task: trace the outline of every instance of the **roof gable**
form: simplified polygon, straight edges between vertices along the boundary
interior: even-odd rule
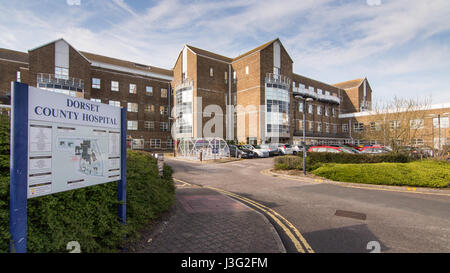
[[[332,85],[339,88],[346,89],[359,87],[364,81],[367,78],[359,78],[357,79],[351,80],[334,84]]]

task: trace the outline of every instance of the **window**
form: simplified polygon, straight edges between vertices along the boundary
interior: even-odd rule
[[[101,103],[101,99],[91,98],[90,100],[94,102],[98,102]]]
[[[348,124],[343,124],[342,127],[342,132],[348,132]]]
[[[389,123],[390,130],[391,129],[396,129],[400,127],[400,121],[396,120],[391,120]]]
[[[151,86],[146,86],[146,95],[149,96],[153,96],[153,87]]]
[[[354,132],[360,132],[364,131],[364,124],[362,123],[355,123],[353,124],[354,128]]]
[[[68,68],[56,67],[55,68],[55,78],[62,79],[67,79],[65,80],[69,79],[69,70]]]
[[[317,107],[317,115],[322,115],[322,107],[323,106],[319,105]]]
[[[101,85],[101,80],[97,78],[92,78],[92,88],[96,89],[100,89]]]
[[[280,73],[280,68],[276,67],[274,67],[274,75],[279,75]]]
[[[145,112],[151,113],[149,112],[154,112],[154,105],[150,104],[146,104],[148,105],[145,105]]]
[[[332,112],[332,116],[335,117],[336,115],[336,109],[333,107],[331,108]]]
[[[303,120],[298,120],[298,128],[299,130],[303,130],[304,124],[303,125]]]
[[[166,148],[170,148],[170,149],[174,148],[174,144],[172,139],[167,139],[166,142]]]
[[[249,68],[250,67],[246,66],[245,71],[246,75],[250,74],[249,73]]]
[[[309,125],[308,127],[308,131],[313,131],[314,129],[314,125],[312,121],[308,121]]]
[[[168,130],[168,122],[160,122],[160,131],[165,132],[169,131]]]
[[[161,140],[159,139],[151,139],[150,142],[151,148],[160,148],[161,146]]]
[[[167,89],[163,89],[165,88],[161,89],[161,98],[167,98]]]
[[[327,107],[325,107],[325,116],[327,116],[328,118],[329,114],[329,108]]]
[[[317,132],[322,132],[322,123],[321,122],[317,122]]]
[[[325,131],[326,133],[330,133],[330,124],[329,123],[325,123]]]
[[[328,95],[329,97],[330,93],[329,91],[325,91],[325,95]]]
[[[211,66],[209,72],[210,77],[213,77],[214,75],[214,70]]]
[[[17,71],[16,76],[16,80],[17,82],[21,82],[21,72],[19,71]]]
[[[415,146],[423,146],[424,144],[424,139],[412,139],[412,144]]]
[[[228,82],[228,72],[226,71],[224,72],[224,76],[225,84],[229,83]]]
[[[116,101],[110,100],[109,103],[109,105],[116,106],[116,107],[120,107],[120,101]]]
[[[323,93],[322,89],[317,89],[317,93],[322,95]]]
[[[155,124],[155,122],[153,121],[145,121],[144,124],[144,128],[147,130],[154,130]]]
[[[129,93],[132,94],[136,94],[137,92],[136,84],[130,84],[129,87]]]
[[[413,119],[415,120],[410,120],[410,125],[411,129],[423,129],[424,127],[424,120],[422,119]]]
[[[127,123],[127,129],[130,130],[138,130],[138,121],[132,120],[128,120]]]
[[[168,115],[168,106],[160,106],[160,115]]]
[[[337,124],[333,124],[333,133],[337,133]]]
[[[237,81],[237,75],[235,70],[233,73],[233,80],[235,84]]]
[[[313,105],[309,104],[308,107],[308,112],[309,114],[313,114]]]
[[[138,112],[138,104],[136,103],[129,103],[131,102],[127,103],[127,111],[130,112]]]
[[[299,102],[298,105],[298,110],[299,112],[303,112],[304,110],[304,103],[303,102]]]
[[[119,91],[119,82],[117,81],[111,81],[111,91],[117,91],[115,92]]]

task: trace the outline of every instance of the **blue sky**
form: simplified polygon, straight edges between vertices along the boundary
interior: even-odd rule
[[[278,37],[294,60],[294,72],[329,84],[362,77],[367,77],[374,91],[374,101],[388,100],[394,97],[431,98],[433,103],[450,102],[450,0],[286,0],[208,1],[204,0],[188,1],[175,0],[155,1],[119,0],[0,0],[0,47],[25,51],[62,37],[80,50],[171,69],[184,44],[189,44],[230,57],[234,57]]]

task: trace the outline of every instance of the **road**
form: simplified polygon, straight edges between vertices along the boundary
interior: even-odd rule
[[[194,163],[166,158],[166,163],[174,168],[174,178],[194,184],[222,189],[257,202],[277,212],[294,225],[316,253],[369,252],[368,244],[373,241],[378,242],[381,247],[381,252],[450,252],[450,196],[402,192],[360,188],[353,188],[332,184],[303,182],[286,178],[263,175],[262,171],[273,167],[273,158],[244,160],[228,163],[206,164]],[[284,235],[280,234],[283,241],[287,241]],[[293,250],[288,245],[287,250]]]

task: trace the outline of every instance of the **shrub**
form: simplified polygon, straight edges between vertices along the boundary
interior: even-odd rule
[[[164,166],[163,177],[159,179],[156,160],[147,154],[133,151],[127,151],[127,226],[121,225],[117,218],[117,182],[110,183],[34,198],[28,200],[28,252],[66,252],[66,244],[70,241],[76,241],[80,243],[82,252],[117,252],[125,235],[132,236],[147,223],[169,208],[173,204],[175,189],[172,178],[172,169],[168,166]],[[9,252],[9,229],[9,120],[1,119],[0,124],[0,252]]]
[[[307,166],[307,170],[310,171],[318,168],[325,163],[339,163],[343,164],[360,163],[378,163],[385,162],[406,163],[411,161],[410,157],[404,154],[397,153],[381,154],[359,154],[337,153],[319,153],[316,152],[312,153],[308,153],[306,160]],[[293,169],[302,170],[303,166],[303,154],[299,154],[298,156],[287,156],[277,157],[275,160],[275,169],[279,169],[279,167],[284,167],[284,169]]]
[[[428,187],[432,187],[441,188],[450,186],[450,163],[437,161],[425,160],[423,161],[416,161],[408,163],[385,163],[363,164],[326,164],[313,171],[314,174],[336,181],[373,184],[407,186]]]

